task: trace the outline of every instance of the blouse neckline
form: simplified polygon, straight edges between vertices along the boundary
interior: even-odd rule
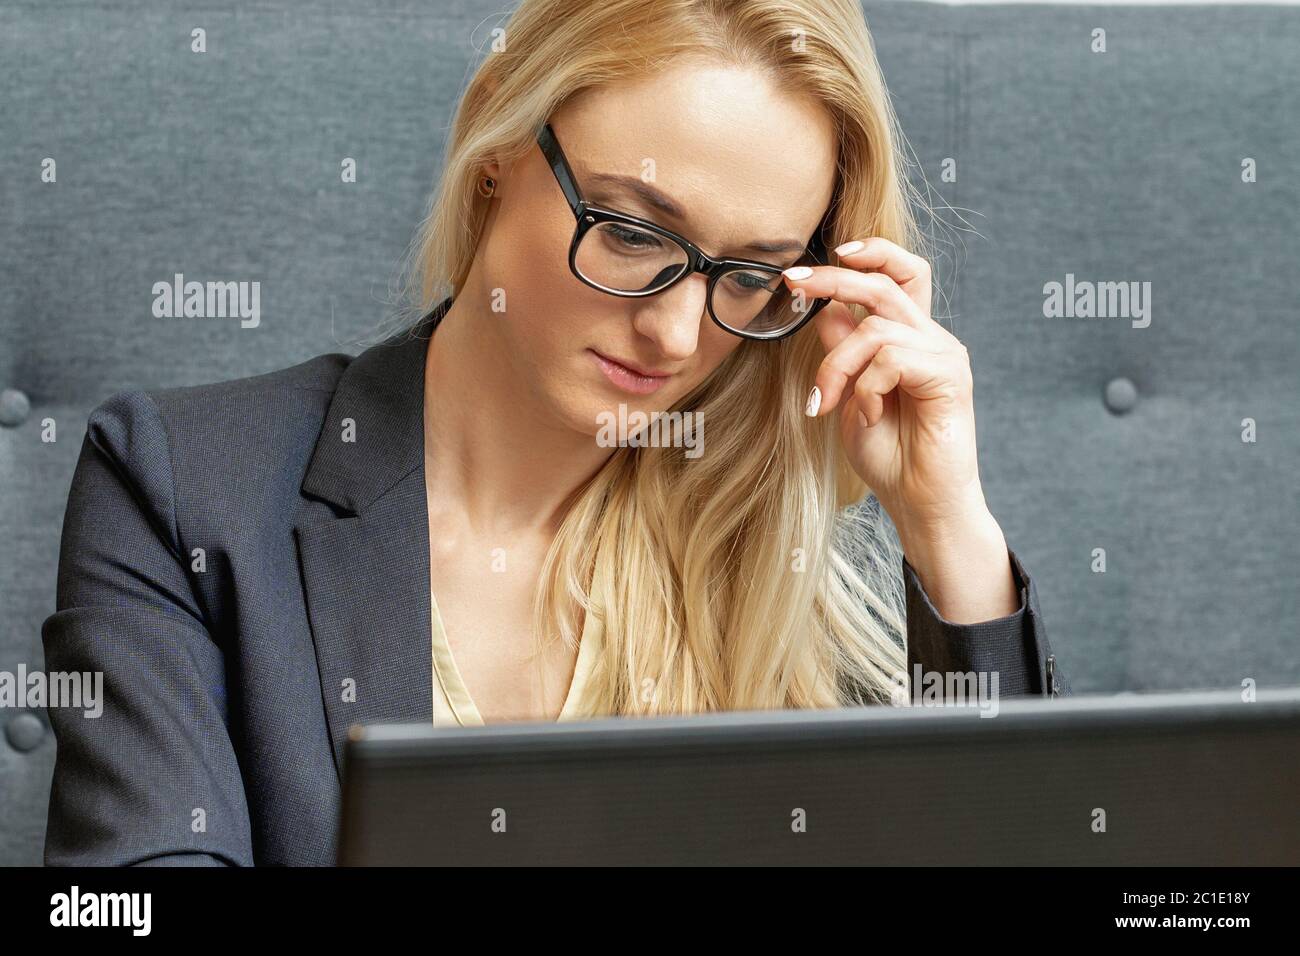
[[[432,667],[435,690],[440,687],[460,726],[480,726],[485,724],[457,665],[448,640],[432,587],[430,592],[432,633]],[[564,703],[556,721],[570,720],[582,715],[581,705],[603,636],[603,626],[598,608],[594,607],[585,614],[574,671]]]

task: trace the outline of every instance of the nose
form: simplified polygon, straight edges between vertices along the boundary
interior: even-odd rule
[[[653,341],[660,354],[667,361],[680,362],[690,358],[698,347],[699,332],[706,308],[708,277],[697,273],[679,282],[664,292],[642,300],[635,312],[633,325],[638,333]]]

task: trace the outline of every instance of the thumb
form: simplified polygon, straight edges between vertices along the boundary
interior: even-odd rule
[[[849,306],[837,300],[833,300],[813,318],[821,342],[828,353],[842,342],[858,326],[858,321]]]

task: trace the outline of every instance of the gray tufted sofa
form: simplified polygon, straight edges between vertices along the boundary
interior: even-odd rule
[[[985,493],[1037,585],[1054,646],[1077,693],[1275,685],[1300,681],[1296,574],[1300,563],[1300,304],[1300,10],[1293,6],[964,6],[871,1],[865,9],[918,166],[916,183],[940,209],[937,307],[973,355]],[[0,390],[0,672],[42,668],[40,624],[53,610],[61,516],[89,411],[117,390],[209,382],[281,368],[326,351],[358,351],[354,343],[390,314],[390,287],[435,177],[454,100],[504,6],[473,0],[341,4],[308,0],[179,4],[59,2],[0,5]],[[55,746],[44,712],[3,707],[0,721],[0,864],[38,864]],[[261,281],[261,322],[154,318],[152,286],[179,273],[196,279]],[[1091,287],[1108,318],[1052,312],[1051,282],[1072,302]],[[357,182],[341,183],[340,162],[357,160]],[[190,52],[193,29],[206,30],[207,53]],[[55,160],[55,182],[42,181],[45,159]]]

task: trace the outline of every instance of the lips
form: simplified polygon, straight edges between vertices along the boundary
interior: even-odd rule
[[[619,365],[633,373],[640,376],[650,378],[664,378],[668,377],[673,373],[655,370],[649,370],[629,362],[616,357],[597,352],[596,354],[610,362]]]
[[[648,371],[590,349],[589,351],[596,363],[609,381],[623,390],[635,394],[644,395],[656,391],[671,377],[671,373]]]

